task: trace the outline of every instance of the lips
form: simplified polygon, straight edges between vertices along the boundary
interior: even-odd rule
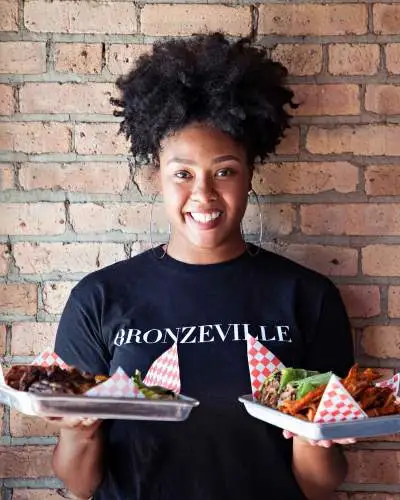
[[[215,211],[209,212],[190,212],[186,213],[187,220],[192,224],[194,224],[197,228],[204,229],[212,229],[219,224],[222,213],[221,211]]]

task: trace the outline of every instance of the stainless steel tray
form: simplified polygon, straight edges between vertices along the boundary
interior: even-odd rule
[[[199,405],[198,401],[181,395],[178,400],[152,400],[137,398],[118,398],[102,397],[74,396],[44,395],[18,391],[5,385],[0,385],[0,404],[4,404],[14,408],[25,414],[42,417],[59,416],[72,416],[89,417],[105,419],[146,420],[173,421],[182,421],[187,419],[192,409]]]
[[[333,423],[322,423],[324,424],[310,422],[285,414],[277,410],[268,407],[261,404],[254,399],[252,395],[239,396],[239,401],[243,403],[248,413],[254,417],[268,423],[304,437],[314,440],[328,440],[355,437],[370,437],[398,433],[400,432],[400,415],[368,418],[354,421]]]

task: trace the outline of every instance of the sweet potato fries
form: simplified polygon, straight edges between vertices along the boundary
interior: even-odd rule
[[[354,365],[350,370],[347,376],[341,381],[346,389],[369,417],[373,417],[397,414],[400,414],[400,404],[390,388],[380,387],[375,386],[373,382],[381,377],[379,372],[370,368],[364,369],[360,369],[358,365]],[[286,400],[277,408],[281,411],[290,415],[310,421],[313,421],[322,396],[327,385],[321,385],[298,400]]]

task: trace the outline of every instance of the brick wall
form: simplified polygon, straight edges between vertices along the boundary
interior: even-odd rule
[[[117,133],[118,125],[108,101],[116,75],[127,70],[158,36],[187,35],[197,31],[223,28],[233,36],[253,34],[291,71],[291,83],[302,106],[296,111],[295,125],[270,161],[258,170],[253,186],[262,197],[266,231],[265,246],[330,276],[340,287],[354,326],[358,360],[363,364],[380,367],[389,375],[400,363],[400,3],[368,0],[350,3],[345,0],[305,1],[252,3],[247,0],[225,2],[161,4],[154,0],[139,5],[130,1],[0,0],[0,149],[0,359],[6,363],[28,361],[52,341],[63,305],[73,284],[90,271],[135,254],[148,247],[148,203],[155,190],[151,172],[136,170],[127,163],[127,143]],[[58,482],[52,476],[49,460],[55,440],[53,429],[42,422],[0,407],[0,487],[4,499],[55,499]],[[400,497],[400,438],[393,437],[364,441],[349,449],[350,474],[337,500],[393,500]],[[250,206],[245,226],[248,232],[257,232],[255,206]],[[161,239],[167,227],[158,208],[155,213]]]

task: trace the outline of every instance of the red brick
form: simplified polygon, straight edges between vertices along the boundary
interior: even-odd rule
[[[155,36],[184,35],[190,35],[194,33],[205,32],[211,32],[221,30],[228,34],[235,35],[249,35],[251,28],[251,15],[249,6],[241,6],[233,7],[221,5],[207,5],[195,4],[185,5],[145,5],[141,12],[141,30],[143,34]]]
[[[53,273],[83,273],[90,272],[125,258],[124,248],[122,244],[110,243],[37,243],[19,242],[14,244],[14,256],[17,266],[22,274]]]
[[[279,4],[261,5],[259,9],[259,34],[274,34],[288,36],[302,36],[306,35],[317,36],[359,34],[363,34],[367,32],[367,5],[345,4],[335,5],[299,4],[287,5]]]
[[[380,291],[378,286],[358,285],[340,285],[339,289],[347,309],[347,311],[350,317],[361,318],[369,318],[380,314]]]
[[[52,282],[48,282],[44,283],[43,288],[42,294],[43,298],[43,307],[46,312],[50,314],[61,314],[71,291],[77,282],[73,282],[69,281],[65,282],[59,282],[56,281]]]
[[[41,42],[13,41],[7,42],[0,42],[0,73],[29,74],[36,74],[45,73],[46,69],[46,48],[45,43]]]
[[[51,467],[51,459],[54,446],[0,446],[0,477],[5,478],[28,478],[51,477],[54,475]]]
[[[359,91],[359,86],[351,84],[331,84],[323,85],[310,84],[306,85],[293,85],[292,88],[295,94],[294,101],[300,105],[298,109],[292,111],[292,115],[312,116],[329,115],[333,116],[338,115],[355,115],[360,112]]]
[[[25,25],[28,30],[38,32],[75,33],[80,33],[131,34],[137,32],[136,11],[134,4],[130,2],[77,2],[69,0],[55,0],[51,2],[44,0],[31,0],[26,3],[24,10]],[[45,16],[42,14],[46,12]]]
[[[271,55],[272,59],[280,62],[287,68],[290,75],[312,75],[320,73],[322,68],[322,46],[313,44],[279,44],[272,50]]]
[[[364,353],[370,356],[384,359],[389,358],[398,359],[400,356],[400,326],[385,326],[378,325],[366,327],[363,331],[361,337],[361,345]]]
[[[18,31],[18,0],[0,0],[0,11],[2,14],[0,17],[0,31]]]
[[[115,75],[126,74],[132,69],[141,55],[153,52],[152,51],[152,45],[148,44],[147,45],[139,44],[112,44],[109,48],[107,63],[107,66],[110,72]]]
[[[349,500],[398,500],[398,494],[396,493],[392,494],[386,493],[378,493],[366,492],[364,493],[352,493],[350,497],[349,496]]]
[[[329,191],[334,191],[342,193],[348,193],[356,191],[358,181],[358,168],[348,162],[315,162],[311,163],[301,162],[289,162],[285,163],[269,163],[257,167],[253,177],[252,185],[256,193],[261,195],[274,194],[314,194]]]
[[[14,177],[13,166],[10,164],[0,164],[0,191],[3,191],[15,188],[14,183]]]
[[[12,500],[60,500],[60,494],[58,494],[57,490],[41,489],[25,489],[13,488],[13,493]]]
[[[0,276],[3,276],[7,274],[9,269],[10,259],[10,254],[7,245],[3,244],[0,244]]]
[[[367,246],[362,249],[362,264],[363,274],[373,276],[394,276],[396,277],[400,275],[400,247],[397,245],[391,245],[377,244]]]
[[[89,113],[112,114],[113,108],[109,101],[112,94],[115,93],[115,85],[106,83],[95,83],[94,82],[81,84],[69,83],[26,83],[20,90],[20,111],[23,113]]]
[[[0,115],[7,115],[9,116],[15,113],[16,104],[14,94],[14,90],[12,86],[3,84],[0,84]]]
[[[400,317],[400,286],[390,286],[388,290],[388,315],[393,318]]]
[[[101,72],[102,66],[102,44],[76,43],[58,43],[55,47],[55,62],[54,66],[56,71],[64,73],[97,74]]]
[[[355,276],[358,272],[358,253],[356,249],[344,247],[321,245],[292,244],[279,246],[267,245],[264,246],[276,252],[309,268],[328,276]]]
[[[275,152],[278,155],[286,155],[297,154],[300,149],[300,132],[298,127],[292,127],[285,131],[285,135],[281,142],[278,145]]]
[[[400,451],[390,450],[350,450],[345,453],[348,459],[349,465],[349,472],[345,482],[365,484],[378,483],[382,485],[391,484],[397,485],[400,480]]]
[[[388,115],[396,114],[400,114],[400,85],[377,85],[367,85],[365,97],[365,106],[366,110],[376,113]]]
[[[2,324],[0,324],[0,355],[4,355],[6,351],[6,325]],[[0,423],[1,421],[1,415],[0,417]],[[0,430],[0,436],[1,434],[1,429]]]
[[[71,131],[70,126],[64,123],[34,122],[19,123],[15,122],[9,123],[4,122],[0,124],[0,149],[18,152],[35,153],[57,152],[64,153],[70,151],[71,135]]]
[[[13,437],[50,436],[54,436],[58,434],[57,428],[53,425],[40,418],[25,415],[15,410],[11,409],[10,414],[10,432]]]
[[[367,167],[365,171],[365,190],[367,195],[376,196],[381,196],[400,195],[400,175],[399,177],[400,164],[398,165],[376,165]]]
[[[396,156],[400,155],[400,125],[391,125],[375,124],[373,125],[361,125],[353,126],[347,125],[337,126],[334,128],[325,128],[313,126],[309,128],[306,147],[309,152],[316,154],[332,154],[351,153],[357,155],[369,156],[377,155]]]
[[[41,323],[22,322],[18,323],[13,323],[12,327],[11,348],[11,354],[21,356],[23,355],[30,356],[39,354],[48,347],[53,347],[57,327],[57,323]]]
[[[373,4],[373,18],[374,32],[380,34],[399,34],[400,18],[400,5],[392,4]]]
[[[270,234],[287,235],[292,232],[296,217],[294,208],[289,204],[268,204],[266,205],[261,205],[261,209],[264,231],[266,231]],[[260,230],[259,211],[257,204],[252,203],[248,205],[243,221],[243,230],[245,235],[248,234],[258,235]]]
[[[3,215],[3,219],[0,223],[0,231],[2,234],[15,235],[53,235],[65,233],[65,209],[63,203],[4,203],[0,205],[0,211]]]
[[[4,413],[4,407],[2,404],[0,407],[0,436],[2,436],[4,431],[4,419],[3,421]],[[0,491],[1,493],[1,489]]]
[[[113,123],[103,124],[105,123],[95,124],[82,123],[77,125],[76,126],[76,133],[75,142],[77,154],[116,154],[127,155],[130,149],[130,142],[128,142],[123,134],[118,134],[119,126],[117,123]]]
[[[140,190],[143,195],[154,195],[160,193],[158,170],[150,165],[145,165],[145,166],[135,169],[134,179],[136,184]]]
[[[11,314],[34,315],[37,311],[37,287],[35,284],[21,283],[7,283],[9,284],[2,283],[0,286],[0,314]]]
[[[400,74],[400,43],[393,43],[387,45],[385,49],[386,61],[386,66],[389,73],[396,74]]]
[[[54,163],[28,163],[22,164],[19,173],[19,178],[22,188],[26,190],[39,189],[63,190],[71,192],[98,193],[120,193],[127,187],[130,175],[128,164],[116,162],[114,163],[92,162],[83,162],[58,164]]]
[[[334,75],[372,75],[377,73],[379,67],[380,55],[379,45],[375,44],[349,44],[342,43],[338,44],[333,44],[329,46],[329,72]]]
[[[400,204],[358,204],[324,204],[304,205],[300,207],[301,223],[301,228],[304,233],[309,235],[322,234],[345,235],[400,235],[400,219],[398,215],[400,208]]]

